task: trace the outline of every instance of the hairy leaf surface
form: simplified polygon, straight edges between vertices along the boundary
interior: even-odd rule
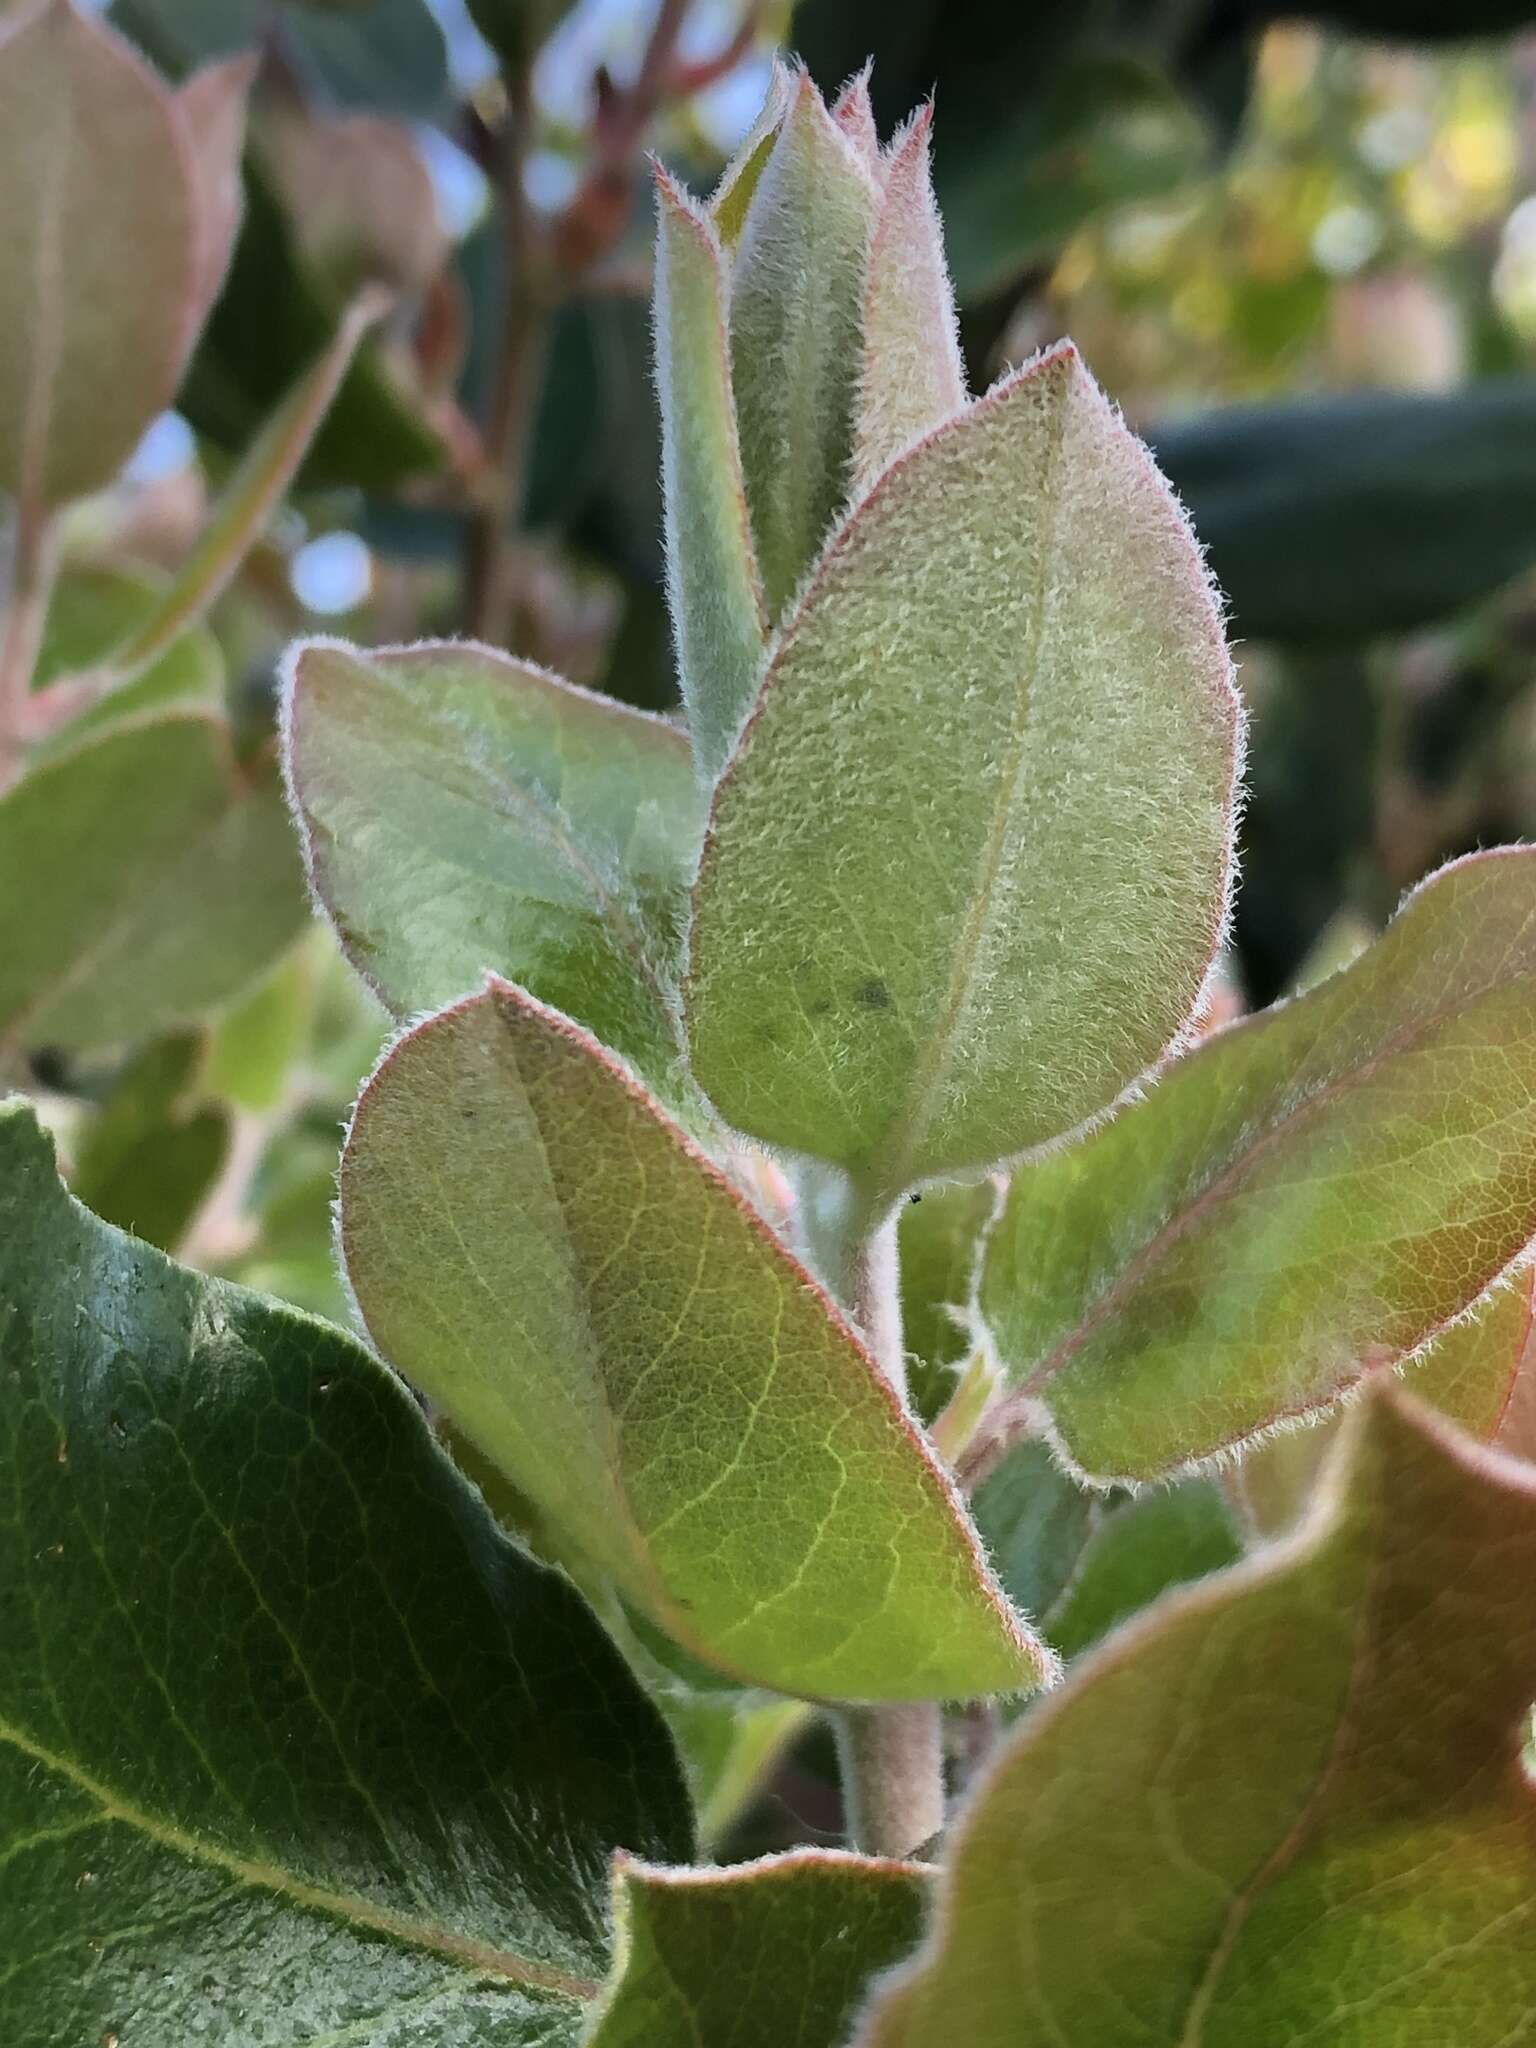
[[[88,1215],[58,1187],[49,1144],[24,1103],[0,1109],[0,1461],[6,1473],[0,1522],[0,2037],[12,2044],[189,2041],[207,2033],[284,2048],[549,2048],[569,2042],[607,1964],[606,1863],[613,1848],[686,1857],[690,1834],[675,1759],[659,1720],[567,1582],[516,1552],[436,1447],[411,1398],[353,1341],[320,1321],[180,1268]]]
[[[533,1503],[557,1536],[610,1574],[629,1601],[698,1656],[746,1682],[814,1696],[880,1699],[973,1695],[1038,1683],[1043,1655],[1002,1602],[948,1483],[876,1366],[831,1303],[738,1194],[591,1037],[515,988],[496,982],[401,1039],[362,1094],[342,1166],[341,1233],[348,1274],[371,1336]]]
[[[697,1076],[725,1115],[752,1135],[844,1164],[881,1193],[1037,1146],[1102,1110],[1183,1030],[1199,1002],[1224,916],[1240,718],[1214,601],[1177,505],[1067,345],[1036,360],[894,463],[840,530],[785,630],[741,743],[717,790],[695,899],[689,1025]]]
[[[919,1936],[929,1873],[921,1866],[809,1849],[726,1869],[669,1870],[621,1859],[614,1879],[620,1950],[613,1982],[586,2048],[816,2048],[838,2048],[873,1976],[904,1958]]]
[[[480,983],[486,969],[513,975],[542,999],[570,1013],[664,1088],[677,1061],[676,960],[700,808],[684,737],[668,723],[567,685],[546,672],[486,648],[450,642],[368,653],[333,642],[313,640],[289,657],[288,766],[315,886],[353,963],[398,1017],[436,1007]]]
[[[1021,1725],[960,1821],[929,1941],[909,1976],[884,1994],[858,2038],[863,2048],[1013,2048],[1027,2038],[1085,2048],[1375,2048],[1412,2041],[1503,2048],[1527,2033],[1536,1971],[1536,1803],[1520,1755],[1536,1674],[1536,1482],[1527,1466],[1481,1450],[1408,1401],[1381,1396],[1361,1405],[1316,1511],[1295,1539],[1162,1604],[1113,1637]]]
[[[726,260],[711,222],[665,173],[657,173],[658,232],[655,283],[656,371],[662,423],[662,475],[665,506],[667,575],[680,685],[702,777],[711,782],[726,760],[761,677],[766,625],[737,435],[726,319]]]
[[[983,1264],[980,1306],[1013,1383],[1012,1414],[1043,1402],[1074,1461],[1100,1477],[1152,1477],[1253,1436],[1278,1419],[1323,1409],[1372,1365],[1404,1358],[1472,1304],[1536,1235],[1536,852],[1513,850],[1467,857],[1419,888],[1380,941],[1344,971],[1291,1003],[1218,1034],[1177,1064],[1150,1095],[1081,1145],[1018,1173]]]
[[[856,420],[865,271],[876,200],[875,182],[806,75],[791,84],[784,119],[753,189],[735,252],[729,307],[731,359],[743,471],[768,617],[778,620],[847,499]]]

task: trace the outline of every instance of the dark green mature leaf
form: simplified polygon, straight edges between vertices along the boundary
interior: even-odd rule
[[[235,765],[224,726],[197,713],[169,712],[93,735],[30,772],[0,803],[0,1051],[44,1044],[79,1049],[111,1045],[192,1019],[241,991],[293,941],[308,917],[300,862],[274,774]]]
[[[204,1047],[198,1035],[182,1034],[150,1043],[124,1068],[81,1140],[70,1175],[71,1192],[93,1213],[161,1249],[174,1252],[226,1161],[230,1143],[230,1118],[222,1105],[199,1099],[199,1073]]]
[[[726,260],[709,217],[664,173],[658,173],[655,317],[657,383],[661,409],[668,589],[677,647],[679,679],[702,777],[711,782],[728,756],[760,680],[767,624],[749,517],[734,407],[728,332]]]
[[[40,0],[0,13],[0,305],[0,490],[32,509],[52,508],[110,483],[153,418],[170,402],[202,310],[197,301],[200,226],[189,133],[172,96],[121,39],[62,0]]]
[[[806,75],[791,84],[781,127],[752,193],[733,258],[729,307],[731,360],[742,466],[768,617],[778,621],[847,498],[858,399],[865,271],[876,206],[875,180]]]
[[[1536,496],[1528,486],[1536,461],[1536,379],[1511,377],[1448,395],[1365,393],[1215,411],[1166,428],[1155,436],[1155,454],[1187,505],[1244,637],[1294,641],[1360,639],[1428,624],[1486,595],[1536,562]]]
[[[874,1975],[903,1959],[919,1936],[929,1874],[921,1866],[808,1848],[725,1870],[666,1870],[621,1857],[614,1877],[620,1950],[612,1984],[587,2043],[588,2048],[837,2048]]]
[[[1149,1096],[1081,1145],[1017,1173],[983,1266],[979,1305],[1015,1388],[993,1419],[995,1435],[1043,1404],[1074,1462],[1101,1477],[1151,1478],[1252,1437],[1283,1418],[1324,1409],[1374,1364],[1406,1357],[1472,1304],[1536,1235],[1536,852],[1504,849],[1457,862],[1416,891],[1382,939],[1340,974],[1291,1003],[1221,1032],[1177,1064]]]
[[[5,1470],[0,1576],[0,2035],[10,2044],[258,2040],[270,2048],[565,2048],[606,1964],[605,1867],[612,1848],[686,1857],[689,1825],[666,1734],[601,1631],[565,1582],[512,1549],[440,1453],[407,1393],[342,1332],[229,1285],[183,1271],[87,1215],[58,1188],[49,1145],[24,1103],[0,1111],[0,1462]]]
[[[289,654],[288,771],[315,887],[353,963],[398,1017],[436,1007],[480,983],[487,969],[508,974],[590,1028],[667,1093],[674,1093],[680,1034],[676,1014],[677,959],[701,811],[685,736],[669,723],[590,694],[493,650],[456,642],[364,653],[336,641],[309,641]]]
[[[944,1473],[848,1324],[751,1208],[595,1040],[521,991],[494,979],[485,994],[461,1002],[407,1034],[385,1059],[360,1098],[341,1170],[341,1239],[348,1275],[371,1336],[532,1503],[559,1541],[610,1575],[628,1602],[705,1661],[749,1684],[832,1699],[927,1699],[1030,1687],[1046,1676],[1047,1660],[1001,1599]]]
[[[1113,1638],[1022,1724],[957,1825],[940,1912],[914,1969],[879,1998],[860,2048],[1011,2048],[1035,2039],[1091,2048],[1275,2048],[1374,2048],[1412,2042],[1503,2048],[1528,2032],[1535,1968],[1536,1802],[1519,1757],[1536,1673],[1536,1482],[1529,1467],[1479,1450],[1411,1403],[1375,1398],[1355,1418],[1317,1510],[1296,1540],[1167,1601]]]
[[[1045,1142],[1102,1110],[1162,1054],[1197,1009],[1224,917],[1241,716],[1214,602],[1188,527],[1150,463],[1066,344],[1035,360],[889,467],[831,543],[781,639],[742,740],[717,789],[695,899],[688,1003],[695,1073],[726,1118],[754,1136],[844,1164],[878,1197]]]
[[[1215,1481],[1195,1476],[1176,1486],[1154,1489],[1117,1503],[1096,1520],[1075,1563],[1071,1579],[1051,1609],[1036,1615],[1042,1631],[1065,1659],[1075,1659],[1114,1628],[1174,1586],[1207,1576],[1236,1562],[1243,1552],[1232,1516]]]

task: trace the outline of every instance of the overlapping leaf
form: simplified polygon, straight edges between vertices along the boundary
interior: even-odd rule
[[[49,1145],[25,1104],[0,1110],[0,1461],[5,1479],[0,1526],[0,2036],[10,2043],[258,2039],[274,2048],[350,2040],[381,2048],[550,2048],[572,2042],[607,1962],[606,1862],[616,1846],[663,1858],[688,1855],[686,1807],[667,1735],[600,1629],[564,1581],[512,1549],[438,1450],[407,1393],[339,1330],[185,1270],[86,1215],[58,1186]]]
[[[802,1850],[725,1870],[669,1870],[620,1859],[615,1882],[620,1951],[608,1996],[589,2037],[588,2048],[814,2048],[838,2048],[873,1976],[903,1958],[918,1937],[929,1874],[920,1866],[816,1850]]]
[[[342,1166],[341,1235],[348,1275],[373,1340],[523,1493],[561,1541],[611,1576],[629,1603],[704,1660],[748,1683],[822,1697],[880,1700],[967,1696],[1037,1684],[1049,1662],[1002,1602],[949,1485],[875,1365],[829,1301],[738,1195],[593,1039],[519,990],[496,981],[401,1039],[362,1094]]]
[[[1239,720],[1218,618],[1194,545],[1170,495],[1067,345],[1041,357],[893,464],[840,530],[785,630],[743,739],[717,790],[695,900],[689,1001],[695,1072],[724,1115],[758,1137],[845,1164],[878,1195],[1045,1142],[1106,1107],[1177,1035],[1198,1003],[1224,913]]]
[[[676,959],[700,811],[685,738],[672,725],[589,694],[492,650],[454,642],[366,653],[335,642],[303,642],[289,659],[288,767],[314,884],[354,964],[398,1016],[433,1008],[477,985],[487,969],[508,974],[585,1024],[665,1090],[677,1062]]]
[[[1013,2048],[1035,2038],[1071,2048],[1373,2048],[1414,2041],[1501,2048],[1526,2034],[1536,1980],[1536,1804],[1520,1755],[1536,1674],[1536,1483],[1528,1466],[1479,1450],[1422,1411],[1383,1396],[1363,1405],[1318,1510],[1295,1541],[1166,1602],[1115,1636],[1021,1726],[960,1822],[929,1942],[910,1973],[878,2000],[860,2048]]]
[[[271,964],[303,927],[307,914],[301,867],[274,773],[235,765],[224,726],[199,714],[168,713],[114,727],[41,764],[0,801],[0,1055],[19,1046],[101,1047],[189,1020],[234,996]]]
[[[1536,1235],[1536,853],[1510,849],[1457,862],[1415,893],[1383,938],[1349,968],[1294,1002],[1218,1035],[1176,1065],[1149,1096],[1085,1143],[1017,1174],[983,1267],[980,1304],[1015,1389],[997,1425],[1043,1402],[1074,1461],[1099,1476],[1151,1477],[1255,1435],[1278,1419],[1324,1408],[1366,1369],[1410,1354],[1474,1302]]]

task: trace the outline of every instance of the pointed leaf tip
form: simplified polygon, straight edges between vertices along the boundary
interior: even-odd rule
[[[1105,1110],[1181,1036],[1198,1010],[1226,917],[1242,721],[1216,604],[1184,517],[1144,451],[1065,345],[1046,353],[897,458],[840,527],[781,636],[750,721],[716,791],[695,894],[687,1006],[694,1071],[729,1120],[765,1141],[838,1161],[888,1197],[920,1180],[981,1167],[1051,1140]]]
[[[1004,1603],[948,1481],[845,1321],[742,1198],[594,1039],[520,990],[497,981],[405,1035],[381,1065],[360,1100],[342,1166],[341,1237],[349,1278],[372,1337],[536,1506],[562,1538],[613,1578],[629,1601],[694,1653],[745,1682],[812,1696],[880,1699],[968,1696],[1040,1683],[1051,1660]]]

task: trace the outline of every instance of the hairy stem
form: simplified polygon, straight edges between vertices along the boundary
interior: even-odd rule
[[[942,1830],[944,1819],[942,1732],[939,1707],[919,1702],[911,1705],[844,1708],[838,1718],[838,1744],[847,1828],[851,1843],[868,1854],[907,1858]]]
[[[907,1857],[941,1830],[944,1817],[942,1721],[939,1705],[920,1702],[888,1706],[848,1706],[837,1715],[838,1746],[847,1829],[851,1843],[870,1854]],[[904,1401],[906,1392],[897,1242],[899,1210],[875,1203],[844,1175],[827,1176],[817,1168],[802,1179],[800,1193],[804,1236],[818,1269],[851,1314],[886,1378]]]

